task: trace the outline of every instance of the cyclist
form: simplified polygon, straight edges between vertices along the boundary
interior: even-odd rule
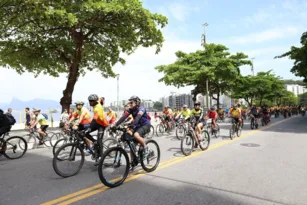
[[[108,111],[107,116],[109,119],[109,124],[113,125],[114,123],[115,125],[116,119],[116,114],[110,107],[109,109],[109,113]]]
[[[194,110],[193,108],[190,112],[190,117],[195,117],[196,121],[196,126],[195,128],[196,134],[199,140],[201,140],[201,133],[202,129],[206,124],[206,119],[204,119],[203,115],[203,111],[200,107],[200,102],[196,101],[194,104]],[[197,143],[195,143],[195,147],[193,148],[197,148]]]
[[[4,134],[10,131],[11,127],[9,120],[5,114],[4,114],[3,110],[0,109],[0,137]]]
[[[181,112],[179,112],[175,119],[177,119],[181,116],[183,116],[186,121],[190,116],[190,112],[191,112],[187,105],[183,105],[183,110],[182,108]]]
[[[86,138],[90,140],[92,142],[88,142],[90,147],[88,151],[92,151],[93,147],[93,142],[97,142],[96,141],[90,134],[90,133],[95,131],[98,130],[98,136],[102,141],[105,128],[108,126],[108,121],[105,115],[103,106],[101,104],[99,101],[99,97],[95,94],[91,94],[88,98],[90,106],[94,108],[93,109],[94,116],[89,125],[89,126],[85,132],[86,134]]]
[[[208,112],[208,113],[205,118],[208,119],[206,118],[212,119],[212,129],[215,130],[216,128],[216,122],[218,118],[218,114],[215,108],[216,107],[211,107],[211,108]]]
[[[35,119],[33,123],[31,124],[30,129],[31,129],[35,128],[37,124],[40,124],[40,128],[36,131],[44,138],[46,137],[46,131],[49,126],[47,119],[39,112],[42,110],[38,109],[35,109],[34,107],[33,112],[34,116],[35,114]],[[40,140],[39,145],[41,145],[44,143],[41,141]]]
[[[127,119],[130,114],[131,114],[134,119],[134,121],[132,125],[131,126],[132,129],[127,132],[131,136],[135,137],[136,141],[141,145],[141,147],[144,151],[145,158],[148,154],[148,147],[147,147],[143,138],[146,134],[150,132],[151,124],[149,120],[148,119],[147,113],[145,107],[140,105],[142,103],[141,102],[140,98],[136,96],[133,96],[129,98],[129,103],[130,107],[125,113],[117,122],[115,125],[115,127],[119,126],[122,123]]]
[[[263,115],[263,119],[268,122],[270,122],[270,119],[269,110],[266,104],[265,103],[262,107],[261,111]]]
[[[242,124],[241,114],[241,111],[239,107],[238,108],[238,104],[235,104],[230,110],[229,112],[232,117],[233,117],[236,122],[236,124],[237,122],[240,128]]]
[[[170,130],[171,124],[171,120],[173,116],[173,113],[171,109],[170,110],[170,106],[166,106],[162,113],[165,115],[165,122],[167,123],[168,129],[169,130]]]
[[[71,120],[70,118],[69,123],[70,123],[76,119],[78,118],[78,122],[75,124],[77,125],[79,130],[84,130],[90,127],[90,124],[92,120],[92,118],[89,111],[86,107],[83,107],[84,103],[85,102],[79,101],[75,102],[77,110],[72,114]]]

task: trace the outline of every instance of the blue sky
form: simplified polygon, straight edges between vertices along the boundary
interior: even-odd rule
[[[170,22],[163,31],[166,40],[161,52],[156,56],[154,48],[138,48],[134,54],[126,58],[127,62],[125,66],[119,65],[114,66],[114,71],[120,74],[120,99],[125,99],[132,95],[138,95],[142,98],[156,100],[172,91],[183,93],[190,92],[191,87],[178,89],[159,83],[158,79],[162,77],[153,67],[163,64],[170,64],[176,60],[174,53],[179,50],[191,52],[201,48],[201,36],[203,32],[202,23],[206,22],[210,25],[206,29],[207,43],[220,43],[226,45],[232,53],[243,52],[254,58],[254,66],[256,72],[272,69],[276,74],[284,78],[293,79],[299,79],[290,73],[293,62],[287,59],[272,59],[277,55],[281,54],[289,50],[292,45],[300,46],[299,41],[302,33],[307,30],[307,1],[299,0],[272,0],[268,1],[260,0],[254,1],[233,0],[229,1],[223,0],[194,0],[186,1],[164,0],[144,0],[144,6],[151,11],[166,15]],[[9,102],[14,96],[23,100],[29,100],[37,97],[59,100],[66,83],[66,77],[54,78],[47,76],[41,76],[34,78],[32,74],[27,73],[20,76],[13,71],[0,67],[0,77],[5,76],[3,84],[7,85],[16,82],[7,88],[0,90],[0,102]],[[108,103],[116,100],[116,79],[103,79],[98,72],[89,72],[77,82],[72,100],[85,100],[89,94],[96,93],[106,97]],[[249,66],[242,68],[242,74],[251,74],[250,67]],[[137,75],[139,80],[134,80]]]

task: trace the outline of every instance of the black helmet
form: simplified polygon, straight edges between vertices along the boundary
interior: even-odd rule
[[[211,107],[210,111],[211,110],[214,111],[215,109],[215,107]]]
[[[88,98],[89,101],[98,101],[99,99],[98,95],[94,94],[91,94]]]
[[[76,100],[75,105],[84,105],[84,102],[82,101],[77,101]]]
[[[194,106],[202,104],[198,101],[197,100],[194,104]]]
[[[132,101],[136,102],[137,105],[140,105],[141,101],[141,99],[137,96],[133,95],[135,96],[131,96],[128,101]]]

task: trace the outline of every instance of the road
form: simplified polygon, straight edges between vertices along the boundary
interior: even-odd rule
[[[138,171],[132,174],[122,186],[112,189],[108,189],[101,184],[97,172],[97,168],[93,166],[93,162],[87,161],[80,172],[76,176],[64,179],[56,175],[52,167],[52,157],[51,150],[47,148],[31,150],[20,160],[8,160],[2,157],[0,159],[0,201],[0,205],[71,204],[148,204],[159,205],[212,204],[216,205],[227,204],[253,204],[257,205],[274,204],[307,204],[307,166],[306,159],[307,151],[306,147],[307,141],[307,117],[296,116],[289,119],[272,119],[271,125],[256,131],[250,131],[248,125],[246,125],[241,137],[231,141],[226,135],[228,126],[223,125],[221,134],[225,136],[217,139],[212,139],[209,150],[204,152],[196,151],[189,157],[182,156],[180,150],[180,142],[173,136],[166,136],[155,138],[158,142],[161,150],[161,161],[157,171],[148,174]]]

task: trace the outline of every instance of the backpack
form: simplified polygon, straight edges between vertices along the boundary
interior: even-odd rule
[[[14,125],[16,122],[15,118],[11,115],[6,115],[7,118],[9,122],[9,125]]]
[[[48,120],[48,115],[44,113],[41,114],[45,117],[46,120]]]

